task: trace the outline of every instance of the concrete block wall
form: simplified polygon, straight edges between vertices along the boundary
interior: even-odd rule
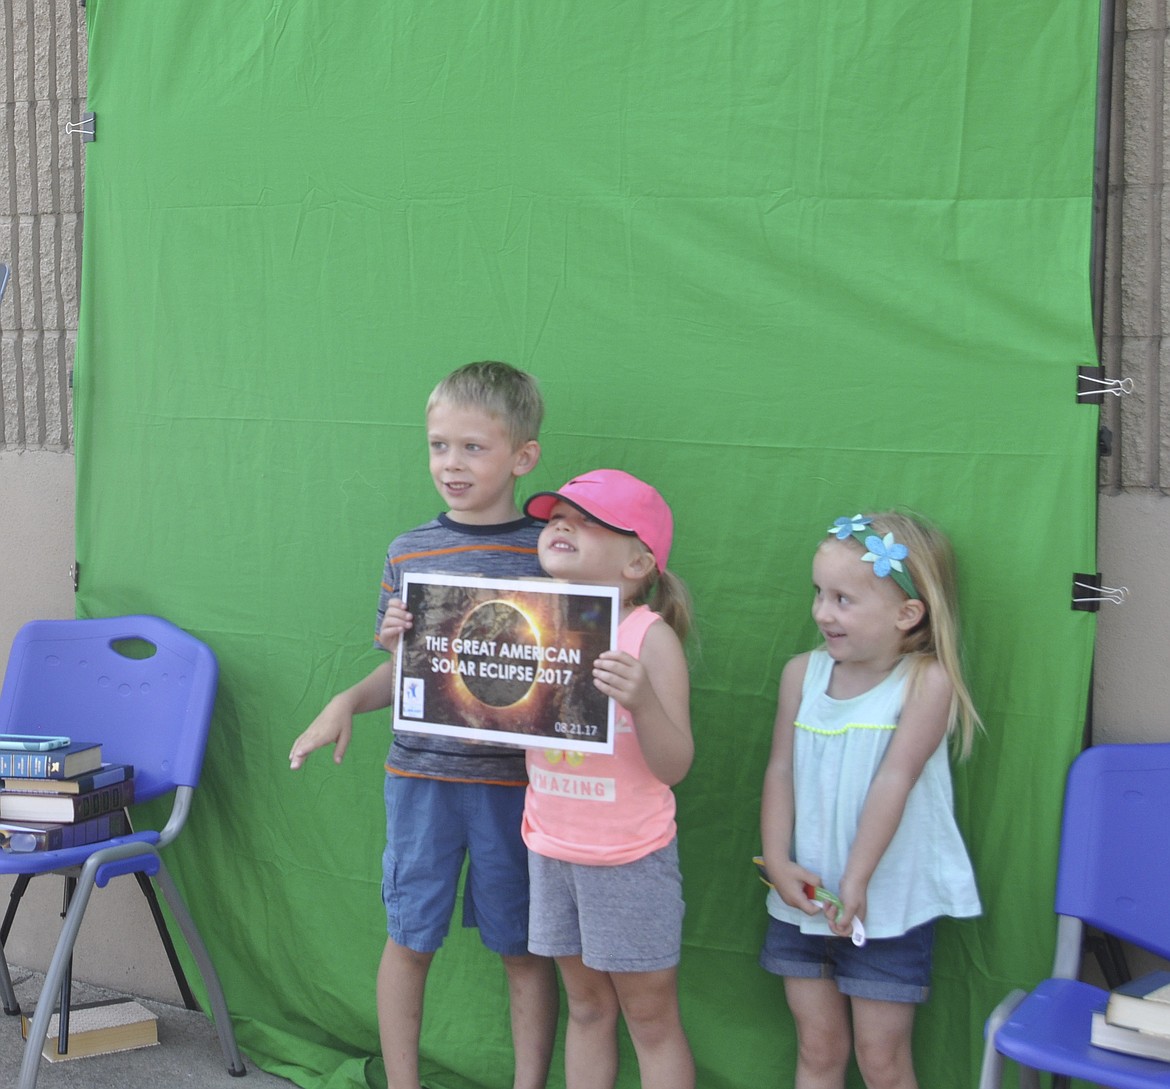
[[[65,452],[70,446],[72,433],[69,375],[75,350],[81,258],[83,154],[80,134],[71,134],[71,123],[81,119],[86,83],[84,9],[74,0],[4,0],[0,3],[3,93],[0,109],[0,261],[10,265],[12,276],[7,295],[0,305],[0,450],[32,448]]]
[[[1170,309],[1170,212],[1164,187],[1170,155],[1170,112],[1167,108],[1170,65],[1166,0],[1118,0],[1114,22],[1115,36],[1107,222],[1102,361],[1109,377],[1133,379],[1134,392],[1122,397],[1106,397],[1100,419],[1113,432],[1113,456],[1101,460],[1098,565],[1106,585],[1127,587],[1131,594],[1124,606],[1105,605],[1099,615],[1093,699],[1094,739],[1101,742],[1170,741],[1170,671],[1166,667],[1170,638],[1165,619],[1170,608],[1170,567],[1165,560],[1165,547],[1170,538]]]

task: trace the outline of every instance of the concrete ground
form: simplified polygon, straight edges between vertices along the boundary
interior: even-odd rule
[[[179,1086],[207,1089],[293,1089],[294,1083],[259,1070],[245,1054],[246,1076],[236,1078],[228,1074],[213,1024],[201,1013],[147,998],[134,998],[158,1016],[159,1045],[108,1055],[87,1057],[54,1063],[41,1059],[36,1089],[168,1089]],[[0,1010],[0,1086],[14,1086],[20,1070],[24,1049],[19,1016],[6,1016]],[[13,966],[9,969],[22,1010],[29,1011],[35,1007],[43,978],[39,973]],[[102,988],[75,982],[73,991],[74,1001],[81,1002],[122,996]]]

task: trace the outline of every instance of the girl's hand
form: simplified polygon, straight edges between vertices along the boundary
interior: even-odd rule
[[[778,867],[778,873],[773,873],[769,867],[769,877],[778,894],[785,903],[810,915],[816,915],[820,909],[819,905],[807,897],[804,890],[805,885],[818,886],[821,882],[820,876],[792,861]]]
[[[666,786],[673,786],[684,778],[693,761],[694,747],[690,724],[689,697],[690,686],[685,655],[677,635],[665,622],[656,619],[645,632],[638,658],[621,651],[606,651],[599,655],[593,666],[594,684],[601,693],[617,701],[631,713],[642,754],[651,773]]]
[[[593,666],[594,685],[606,696],[612,698],[625,707],[636,717],[649,696],[654,696],[646,670],[641,661],[625,652],[607,651],[599,655]]]
[[[867,909],[867,886],[863,884],[857,886],[846,877],[842,881],[842,885],[838,896],[844,908],[840,911],[833,905],[825,905],[826,916],[834,933],[843,937],[851,936],[854,916],[864,923]]]
[[[378,636],[378,642],[385,648],[392,651],[396,650],[401,633],[412,627],[412,616],[399,598],[389,600]]]

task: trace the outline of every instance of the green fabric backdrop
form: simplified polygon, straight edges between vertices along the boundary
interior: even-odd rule
[[[779,672],[787,657],[812,645],[809,567],[813,545],[834,516],[895,503],[921,509],[951,531],[960,558],[972,684],[988,731],[956,775],[959,817],[979,872],[985,917],[940,926],[933,997],[919,1017],[915,1046],[923,1084],[965,1085],[978,1063],[983,1018],[1006,990],[1044,975],[1052,952],[1051,892],[1063,773],[1080,743],[1089,679],[1094,617],[1069,609],[1072,572],[1093,571],[1096,409],[1075,403],[1076,366],[1094,362],[1088,283],[1097,8],[1089,1],[780,0],[451,3],[279,0],[89,0],[89,108],[97,113],[97,141],[88,147],[82,318],[75,380],[81,615],[157,612],[205,637],[222,661],[218,713],[190,829],[168,859],[213,950],[245,1050],[263,1066],[316,1089],[382,1084],[372,989],[385,926],[379,895],[386,716],[364,717],[342,768],[321,755],[296,776],[286,769],[289,745],[331,694],[367,673],[380,563],[389,538],[439,509],[426,469],[422,412],[428,390],[448,369],[477,358],[504,358],[538,374],[548,402],[543,461],[524,491],[551,488],[590,466],[620,466],[656,482],[674,506],[678,528],[672,566],[694,589],[701,638],[693,653],[696,766],[678,792],[688,913],[681,973],[684,1013],[705,1089],[787,1083],[794,1039],[780,981],[756,968],[764,896],[750,865]],[[504,977],[473,936],[456,932],[433,968],[424,1035],[429,1084],[449,1089],[511,1085]],[[638,1084],[628,1050],[620,1085]]]

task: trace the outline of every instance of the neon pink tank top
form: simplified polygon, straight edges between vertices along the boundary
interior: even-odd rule
[[[615,714],[615,750],[613,755],[576,753],[562,750],[528,749],[526,760],[529,779],[521,833],[528,848],[549,858],[592,865],[618,865],[637,860],[669,844],[676,834],[675,800],[670,788],[655,777],[644,760],[630,712],[619,704]],[[662,618],[645,606],[639,606],[619,624],[618,648],[638,658],[646,631]]]

